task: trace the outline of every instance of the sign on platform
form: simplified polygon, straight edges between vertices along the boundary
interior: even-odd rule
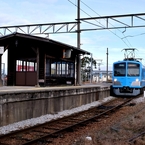
[[[0,54],[3,54],[4,52],[4,46],[0,46]]]

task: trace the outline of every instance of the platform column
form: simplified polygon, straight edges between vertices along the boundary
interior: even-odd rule
[[[39,84],[39,48],[37,48],[37,83],[36,87],[40,87]]]

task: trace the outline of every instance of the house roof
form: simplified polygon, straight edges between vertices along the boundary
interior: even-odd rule
[[[86,51],[70,45],[57,41],[47,38],[40,37],[31,35],[29,34],[25,34],[16,32],[14,33],[0,37],[0,45],[6,45],[6,42],[7,44],[9,40],[14,38],[18,38],[22,39],[29,40],[30,43],[31,40],[37,42],[37,44],[42,45],[40,44],[45,45],[43,44],[48,45],[50,44],[55,46],[55,45],[65,49],[71,49],[77,54],[86,54],[90,55],[90,52]]]

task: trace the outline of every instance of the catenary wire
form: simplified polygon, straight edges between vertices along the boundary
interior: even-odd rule
[[[125,29],[122,33],[124,37],[120,38],[122,39],[126,39],[130,45],[131,47],[131,45],[128,39],[126,38],[129,37],[134,37],[138,36],[145,35],[145,33],[141,33],[136,35],[127,35],[129,36],[124,35],[125,30],[126,32],[126,27]],[[100,15],[90,7],[81,0],[81,4],[82,3],[87,7],[90,9],[99,16],[101,17],[101,15]],[[109,24],[113,26],[115,26],[110,23]],[[121,30],[118,30],[117,28],[117,30],[121,32]]]
[[[81,4],[82,3],[91,10],[95,13],[100,17],[102,16],[99,14],[85,3],[81,0]],[[121,30],[117,29],[119,31],[123,34],[124,37],[126,37],[124,34],[124,33],[126,30],[123,32]],[[126,38],[127,41],[131,47],[132,47],[128,39]],[[110,25],[115,26],[113,25],[109,22],[108,22]],[[122,39],[121,36],[120,38]]]
[[[142,33],[137,35],[131,36],[132,35],[126,36],[125,37],[124,32],[127,30],[125,29],[126,30],[122,32],[123,31],[116,29],[121,32],[121,33],[124,37],[120,38],[122,37],[120,37],[109,29],[108,30],[115,35],[120,39],[129,47],[125,41],[122,39],[126,39],[130,46],[132,47],[128,39],[126,38],[129,37],[133,37],[141,35],[144,35],[145,33]],[[82,1],[82,0],[81,1],[81,3],[82,3],[87,7],[97,14],[97,15],[102,16],[100,15],[90,7],[86,4],[83,2]],[[86,14],[91,17],[88,13],[81,9],[80,10],[82,11]],[[103,24],[102,24],[99,22],[95,20],[96,22],[102,25],[102,29],[104,27]],[[77,7],[78,6],[69,0],[68,1]],[[143,58],[142,60],[142,64],[143,62],[144,61],[145,61]],[[110,22],[109,24],[113,26]],[[95,23],[94,25],[96,25]],[[75,2],[76,4],[76,1]],[[145,65],[145,62],[144,63]]]
[[[129,43],[129,45],[122,38],[112,31],[109,28],[108,31],[109,31],[114,34],[116,36],[122,41],[129,47],[132,45]],[[89,14],[80,8],[81,11],[88,15],[88,16],[92,18]],[[104,25],[99,22],[97,20],[95,20],[96,22],[99,23],[100,25],[102,25],[102,28],[104,28]],[[72,3],[75,7],[79,7],[75,4],[69,0],[68,0],[69,2]],[[82,2],[82,1],[81,2]],[[130,45],[130,46],[129,45]]]

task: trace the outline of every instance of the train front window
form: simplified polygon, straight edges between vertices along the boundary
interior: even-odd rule
[[[139,76],[139,71],[140,65],[135,63],[128,63],[127,68],[127,76]]]
[[[114,64],[114,76],[125,76],[126,75],[125,71],[126,73],[126,63],[116,63],[118,64]]]

